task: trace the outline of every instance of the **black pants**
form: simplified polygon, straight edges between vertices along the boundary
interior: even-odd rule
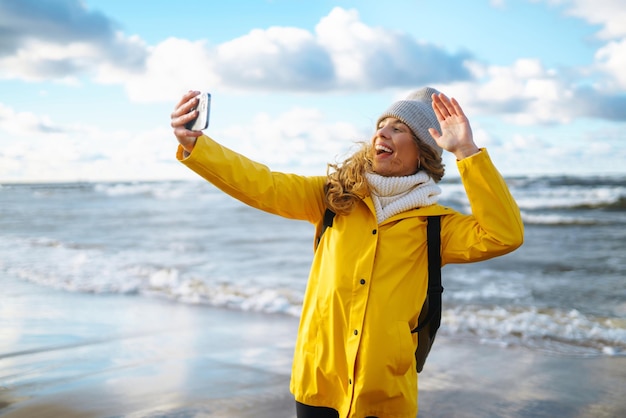
[[[324,407],[309,406],[296,401],[296,406],[297,418],[339,418],[339,413],[335,409]]]
[[[331,408],[323,407],[318,407],[310,406],[303,404],[299,402],[296,402],[296,406],[297,418],[339,418],[339,412]],[[376,417],[365,417],[368,418],[378,418]]]

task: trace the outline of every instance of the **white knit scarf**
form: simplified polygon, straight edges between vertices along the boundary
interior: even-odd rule
[[[397,214],[410,209],[427,206],[437,203],[441,189],[425,171],[420,171],[415,174],[409,176],[397,177],[391,177],[383,176],[373,173],[366,173],[366,177],[371,191],[371,195],[375,206],[377,218],[379,224],[391,217]]]

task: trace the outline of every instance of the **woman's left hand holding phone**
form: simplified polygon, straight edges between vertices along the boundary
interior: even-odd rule
[[[193,131],[186,128],[186,124],[193,120],[198,116],[198,112],[195,108],[197,108],[199,91],[189,91],[179,101],[171,115],[171,126],[178,141],[187,153],[191,153],[195,145],[197,138],[202,135],[202,131]]]

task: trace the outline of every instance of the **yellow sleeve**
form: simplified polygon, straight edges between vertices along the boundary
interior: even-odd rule
[[[179,146],[176,156],[179,161],[208,181],[229,195],[252,207],[274,214],[293,219],[306,220],[316,224],[324,210],[324,192],[325,176],[304,176],[271,171],[267,166],[249,159],[221,145],[207,136],[203,135],[199,137],[191,154],[185,155],[184,150]]]
[[[510,192],[506,183],[492,162],[486,149],[481,149],[481,152],[457,162],[460,174],[470,203],[472,214],[468,215],[457,214],[443,217],[442,224],[443,264],[479,261],[508,253],[522,245],[524,236],[524,229],[519,208]]]

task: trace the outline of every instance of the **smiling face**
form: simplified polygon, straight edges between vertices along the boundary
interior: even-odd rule
[[[373,171],[378,174],[384,176],[408,176],[416,173],[418,169],[418,163],[420,155],[418,147],[413,138],[413,134],[410,128],[398,119],[392,117],[388,117],[380,121],[378,128],[372,139],[372,146],[373,150],[372,165]]]

